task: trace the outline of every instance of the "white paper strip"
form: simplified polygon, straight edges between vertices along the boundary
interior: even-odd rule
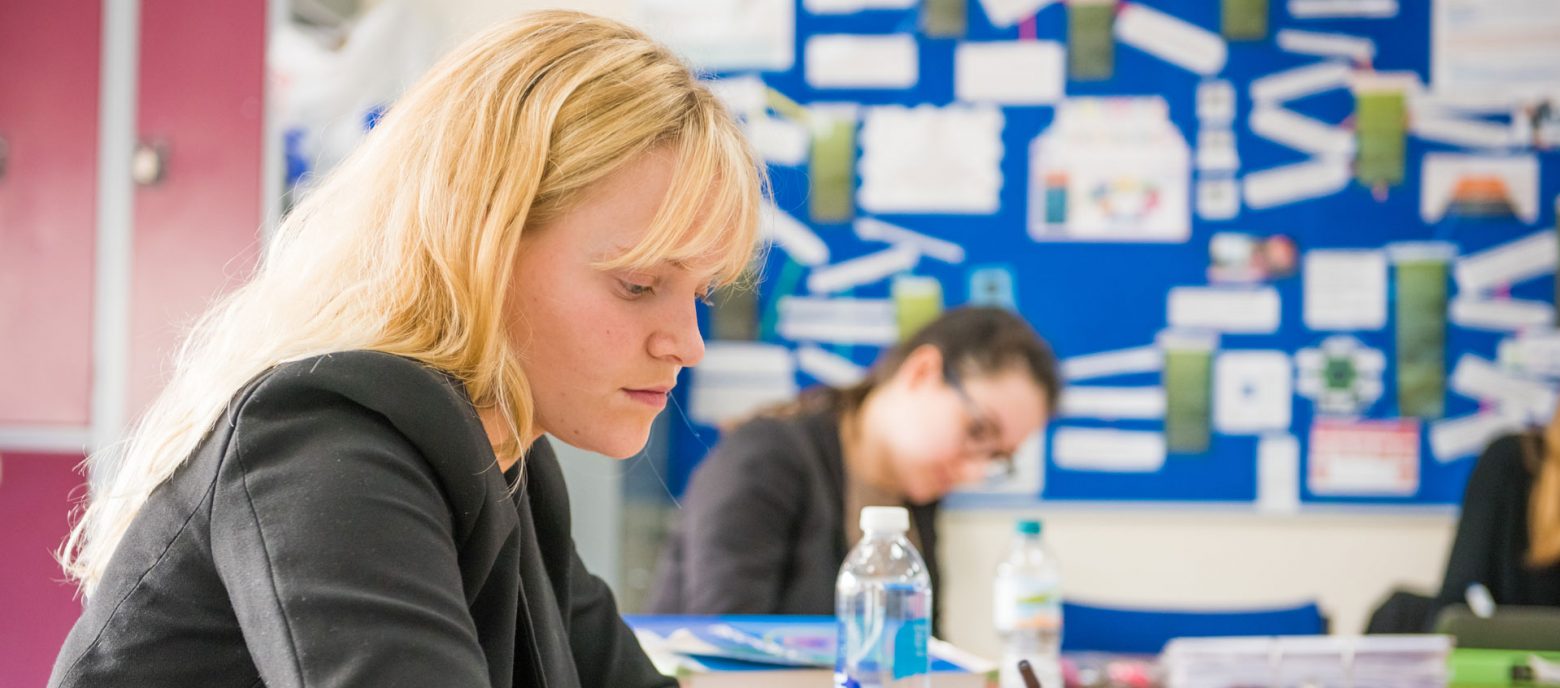
[[[1327,156],[1279,167],[1247,173],[1243,181],[1243,194],[1247,206],[1256,209],[1263,209],[1331,195],[1345,189],[1352,178],[1349,157]]]
[[[1453,391],[1477,400],[1498,403],[1506,413],[1513,415],[1534,413],[1552,406],[1556,390],[1548,384],[1515,376],[1500,370],[1490,362],[1471,354],[1463,354],[1453,372],[1449,384]]]
[[[1115,34],[1122,41],[1195,73],[1210,76],[1222,71],[1227,58],[1227,46],[1219,35],[1171,15],[1150,8],[1140,3],[1122,4],[1115,21]]]
[[[824,384],[835,387],[848,387],[863,379],[867,370],[844,357],[810,344],[797,348],[797,365],[802,371]]]
[[[1146,346],[1077,356],[1065,359],[1061,365],[1063,377],[1069,382],[1126,374],[1157,372],[1163,368],[1163,354],[1157,346]]]
[[[1555,307],[1551,304],[1539,301],[1511,299],[1489,299],[1458,297],[1449,304],[1449,319],[1453,323],[1466,328],[1513,332],[1532,327],[1550,326],[1554,323]]]
[[[1541,230],[1516,240],[1458,258],[1452,268],[1460,294],[1474,294],[1498,287],[1511,285],[1535,277],[1555,272],[1560,247],[1554,230]]]
[[[1212,287],[1175,287],[1170,290],[1168,297],[1168,320],[1171,327],[1234,333],[1263,334],[1276,331],[1279,324],[1280,312],[1280,299],[1277,291],[1270,287],[1254,289],[1236,289]]]
[[[1027,18],[1034,16],[1037,12],[1054,3],[1057,0],[980,0],[988,19],[994,27],[1003,28],[1012,26]]]
[[[859,218],[852,224],[857,237],[865,241],[882,241],[898,246],[905,246],[913,248],[921,254],[945,262],[955,264],[965,262],[965,249],[958,244],[930,236],[873,218]]]
[[[1384,252],[1375,250],[1319,249],[1306,252],[1302,268],[1303,290],[1303,317],[1306,327],[1315,330],[1378,330],[1386,324],[1387,260]]]
[[[1398,0],[1289,0],[1288,7],[1290,14],[1298,19],[1347,18],[1388,18],[1396,16],[1398,12]]]
[[[1417,113],[1410,121],[1410,131],[1420,138],[1470,148],[1483,148],[1504,149],[1519,144],[1510,125],[1485,121],[1444,116],[1427,116]]]
[[[1288,354],[1281,351],[1236,350],[1220,352],[1215,359],[1213,375],[1213,426],[1220,434],[1257,434],[1288,429],[1291,423],[1293,369]]]
[[[1109,420],[1130,419],[1162,419],[1165,412],[1165,394],[1161,387],[1093,387],[1069,386],[1064,388],[1061,399],[1060,415],[1066,417],[1083,417]]]
[[[797,391],[794,374],[795,370],[791,352],[783,346],[750,342],[717,342],[709,342],[702,362],[693,370],[689,414],[692,419],[703,424],[714,425],[746,415],[763,406],[793,398]]]
[[[1354,133],[1296,113],[1282,107],[1260,103],[1253,108],[1248,121],[1253,133],[1290,148],[1315,155],[1349,156],[1354,154],[1356,145]]]
[[[1341,61],[1326,61],[1274,73],[1252,80],[1250,87],[1252,101],[1259,103],[1279,103],[1333,89],[1347,87],[1352,73],[1348,64]]]
[[[1201,81],[1197,87],[1196,104],[1197,118],[1201,124],[1228,126],[1234,119],[1236,107],[1236,98],[1233,86],[1229,81],[1220,79],[1210,79]]]
[[[1374,58],[1376,50],[1375,44],[1371,39],[1349,34],[1307,31],[1295,29],[1282,29],[1277,32],[1276,41],[1279,47],[1288,52],[1326,57],[1341,57],[1363,63],[1370,63]]]
[[[1257,506],[1260,511],[1266,513],[1293,513],[1298,511],[1300,506],[1299,491],[1299,443],[1293,435],[1285,434],[1263,435],[1259,441],[1257,451],[1258,485]]]
[[[1163,466],[1166,452],[1163,433],[1154,432],[1077,428],[1068,427],[1057,430],[1054,435],[1052,457],[1057,466],[1073,470],[1112,472],[1155,472]]]
[[[1496,411],[1488,411],[1467,416],[1431,422],[1429,442],[1432,455],[1438,461],[1443,463],[1476,455],[1483,451],[1491,441],[1501,435],[1522,429],[1521,419]]]
[[[769,162],[780,165],[797,166],[803,164],[809,155],[810,134],[805,126],[786,120],[760,114],[750,117],[746,122],[745,127],[755,149]]]
[[[906,9],[914,6],[918,0],[803,0],[803,6],[808,12],[814,14],[838,14],[853,13],[871,9]]]
[[[918,52],[914,37],[906,34],[870,35],[840,34],[826,34],[809,37],[805,50],[805,73],[808,84],[818,89],[841,88],[871,88],[900,89],[914,87],[918,80]]]
[[[811,266],[821,265],[829,260],[829,249],[819,236],[808,227],[772,204],[767,204],[762,225],[768,232],[773,241],[781,246],[793,260],[802,265]]]
[[[879,281],[911,269],[918,263],[920,254],[913,245],[896,245],[885,250],[815,269],[808,279],[809,289],[814,293],[820,294],[836,292]]]
[[[884,345],[896,342],[900,338],[894,302],[887,299],[830,299],[792,296],[782,298],[779,303],[779,319],[777,330],[781,337],[794,341],[810,341],[831,343]]]
[[[714,79],[706,82],[719,99],[736,115],[747,117],[763,112],[767,106],[767,87],[760,77],[753,75],[746,75]]]
[[[1053,41],[1026,40],[997,42],[965,42],[958,45],[955,52],[955,91],[958,101],[1012,105],[1040,105],[1056,103],[1065,97],[1065,52],[1061,44]]]

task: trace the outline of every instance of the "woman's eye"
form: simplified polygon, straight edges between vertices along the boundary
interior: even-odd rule
[[[619,282],[625,294],[630,297],[635,298],[641,297],[653,294],[654,289],[651,285],[642,284],[620,279]]]

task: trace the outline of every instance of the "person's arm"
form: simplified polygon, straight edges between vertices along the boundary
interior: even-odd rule
[[[431,467],[407,439],[379,415],[340,396],[298,379],[264,384],[242,404],[212,499],[211,540],[216,569],[226,585],[247,645],[264,683],[271,688],[419,686],[486,687],[493,685],[474,624],[465,603],[449,505]]]
[[[572,554],[570,570],[569,630],[571,647],[582,685],[618,688],[675,688],[677,681],[659,673],[643,651],[632,631],[621,618],[611,590],[601,579],[588,571],[576,550]]]
[[[1493,441],[1477,460],[1466,485],[1460,516],[1441,589],[1436,601],[1436,608],[1464,602],[1467,588],[1474,583],[1480,583],[1490,589],[1496,601],[1501,599],[1496,573],[1501,555],[1499,534],[1510,507],[1506,502],[1511,489],[1510,482],[1517,478],[1513,471],[1522,470],[1522,437],[1510,434]],[[1526,508],[1525,495],[1519,508]]]
[[[797,458],[801,450],[779,420],[756,420],[731,432],[695,472],[683,500],[684,573],[681,594],[686,614],[778,613],[790,545],[800,509],[818,507],[806,503]]]

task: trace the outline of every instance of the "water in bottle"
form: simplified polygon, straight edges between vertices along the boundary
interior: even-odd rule
[[[1060,570],[1056,559],[1041,539],[1041,522],[1037,520],[1019,520],[1007,558],[998,566],[994,584],[994,614],[995,626],[1004,648],[1000,668],[1000,684],[1002,688],[1021,688],[1025,685],[1017,670],[1018,660],[1028,660],[1044,686],[1061,686],[1060,644],[1062,629],[1062,591]]]
[[[837,580],[836,609],[838,638],[834,685],[839,688],[927,688],[930,684],[930,660],[928,646],[932,608],[932,596],[929,576],[923,559],[906,537],[909,525],[908,511],[898,507],[865,507],[859,519],[864,536],[846,557]]]

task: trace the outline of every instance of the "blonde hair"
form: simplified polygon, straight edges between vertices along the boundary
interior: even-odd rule
[[[643,242],[598,268],[645,268],[664,261],[714,261],[722,284],[740,279],[754,257],[765,176],[729,113],[678,57],[642,33],[617,22],[575,12],[545,11],[522,16],[473,38],[436,65],[395,104],[359,147],[282,221],[251,280],[225,297],[199,320],[176,356],[173,378],[122,444],[93,455],[94,491],[59,555],[66,572],[90,595],[133,518],[151,493],[186,461],[244,383],[279,363],[345,350],[368,349],[409,357],[459,378],[476,406],[500,410],[514,439],[532,436],[532,402],[526,377],[505,333],[504,305],[523,231],[568,210],[584,189],[638,154],[665,148],[677,158],[674,182]]]
[[[1560,407],[1542,433],[1541,438],[1531,437],[1527,446],[1530,469],[1535,475],[1528,502],[1529,532],[1528,563],[1536,568],[1560,563]]]

